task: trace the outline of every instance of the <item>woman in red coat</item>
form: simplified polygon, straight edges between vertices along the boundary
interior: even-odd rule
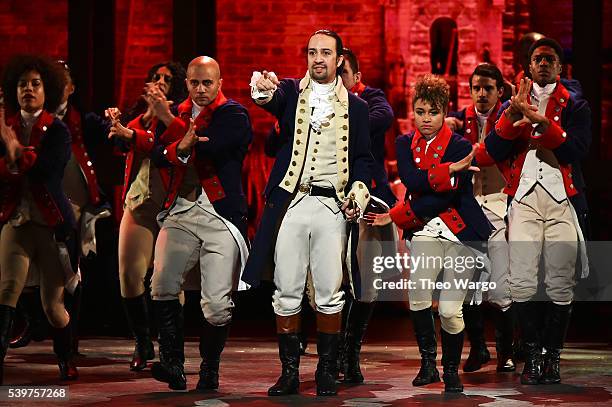
[[[145,369],[148,361],[154,358],[154,351],[149,326],[149,316],[145,286],[145,277],[152,264],[155,243],[159,228],[156,217],[163,208],[171,176],[172,168],[159,165],[163,146],[175,140],[168,138],[167,128],[174,118],[172,106],[178,105],[186,97],[185,70],[180,64],[172,62],[163,62],[152,67],[149,72],[144,95],[135,106],[128,111],[127,115],[130,121],[124,126],[119,119],[120,114],[117,108],[108,109],[106,113],[113,123],[109,134],[116,139],[121,149],[127,154],[125,167],[123,196],[124,210],[120,225],[119,238],[119,272],[121,292],[127,319],[136,340],[135,348],[129,370],[138,371]]]
[[[66,126],[51,114],[59,107],[64,87],[64,74],[54,62],[36,56],[20,56],[12,59],[5,70],[2,83],[7,111],[2,110],[0,119],[0,223],[4,223],[0,237],[0,359],[0,378],[3,372],[3,364],[9,342],[9,335],[14,318],[16,304],[26,281],[31,262],[40,271],[40,294],[45,313],[53,330],[53,348],[57,356],[61,380],[75,380],[78,374],[73,361],[72,339],[69,316],[64,306],[63,297],[66,270],[72,270],[69,254],[75,249],[75,220],[70,204],[62,188],[64,169],[70,157],[70,134]]]

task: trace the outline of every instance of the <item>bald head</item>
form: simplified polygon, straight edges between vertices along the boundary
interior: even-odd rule
[[[191,98],[198,106],[205,106],[213,102],[217,96],[222,84],[219,64],[212,58],[205,56],[200,56],[193,59],[188,65],[186,83]]]

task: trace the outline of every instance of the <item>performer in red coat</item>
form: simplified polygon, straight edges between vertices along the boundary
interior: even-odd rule
[[[560,383],[560,356],[570,318],[577,264],[581,265],[583,277],[589,274],[584,239],[578,216],[586,204],[573,170],[587,155],[591,140],[591,111],[585,99],[576,99],[559,80],[564,51],[557,42],[549,38],[543,38],[533,43],[529,51],[529,69],[533,82],[528,78],[522,79],[516,96],[503,106],[495,127],[485,139],[487,152],[499,163],[507,183],[504,191],[510,198],[508,213],[508,237],[510,252],[510,291],[513,307],[517,313],[525,348],[525,364],[521,377],[522,384]],[[545,274],[544,282],[547,302],[542,326],[536,295],[538,291],[538,275],[540,268]],[[542,362],[541,347],[547,350]]]
[[[146,368],[146,361],[154,358],[154,351],[149,328],[149,315],[144,281],[147,270],[152,264],[155,241],[159,230],[156,217],[163,208],[172,173],[171,167],[163,167],[160,147],[176,141],[168,136],[172,133],[169,128],[174,118],[169,101],[177,103],[185,98],[185,70],[180,64],[172,62],[164,62],[153,67],[149,72],[144,97],[147,107],[145,112],[138,115],[125,126],[119,120],[120,112],[115,108],[107,109],[107,115],[111,118],[112,124],[109,137],[115,137],[122,148],[127,154],[123,188],[124,211],[121,221],[119,235],[119,271],[121,290],[127,318],[136,341],[134,354],[129,369],[137,371]]]
[[[70,325],[70,318],[64,306],[63,297],[66,272],[73,270],[69,254],[75,247],[75,219],[69,202],[62,188],[64,169],[70,157],[70,133],[65,125],[51,114],[60,105],[64,84],[64,75],[57,65],[51,61],[35,56],[21,56],[11,60],[5,70],[3,81],[7,110],[16,113],[4,115],[4,108],[0,117],[0,222],[4,223],[0,238],[0,357],[0,380],[3,372],[3,364],[9,342],[9,335],[14,317],[16,304],[27,279],[29,266],[32,262],[40,273],[40,288],[43,307],[53,331],[53,342],[62,380],[75,380],[78,375],[73,359],[72,333]]]
[[[462,392],[463,388],[458,371],[463,346],[464,324],[462,316],[462,305],[468,290],[458,285],[458,281],[471,281],[476,264],[485,263],[482,249],[491,232],[490,224],[473,195],[471,171],[479,171],[471,165],[475,150],[468,141],[453,133],[444,122],[449,99],[449,86],[444,80],[433,75],[427,75],[416,83],[413,101],[416,129],[414,133],[398,137],[396,144],[399,176],[407,189],[405,201],[396,205],[386,214],[366,214],[367,220],[376,226],[394,222],[411,238],[411,255],[413,259],[421,259],[421,264],[410,269],[410,280],[413,284],[409,299],[411,314],[421,357],[421,368],[413,383],[415,387],[439,381],[439,374],[436,368],[436,341],[432,309],[432,289],[430,283],[435,282],[439,273],[443,272],[443,280],[452,288],[441,290],[438,308],[441,324],[443,378],[446,392]],[[457,266],[446,266],[449,257]],[[463,261],[466,267],[459,267],[459,261]]]
[[[501,105],[500,99],[504,92],[505,85],[501,70],[492,64],[484,63],[477,66],[470,77],[470,93],[473,103],[459,112],[450,112],[446,120],[449,127],[466,138],[471,144],[480,147],[476,150],[475,159],[481,171],[474,175],[474,189],[475,197],[495,229],[490,238],[488,250],[491,266],[490,273],[483,273],[480,277],[481,281],[489,280],[496,283],[496,287],[487,291],[487,300],[495,306],[495,332],[497,356],[497,371],[515,371],[513,356],[513,313],[510,309],[511,301],[508,284],[508,248],[506,238],[506,225],[505,220],[507,204],[507,195],[503,192],[505,181],[499,169],[484,147],[485,137],[495,125]],[[464,304],[463,311],[467,334],[470,344],[470,353],[463,367],[464,372],[477,371],[490,360],[490,354],[486,346],[484,322],[480,304]]]

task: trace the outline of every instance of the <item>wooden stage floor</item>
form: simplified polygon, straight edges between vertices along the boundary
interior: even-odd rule
[[[301,359],[301,395],[276,398],[267,397],[266,390],[276,379],[280,371],[276,343],[271,339],[231,337],[222,357],[220,392],[214,393],[194,392],[200,360],[196,341],[186,342],[186,371],[188,378],[188,392],[175,392],[151,378],[149,369],[139,373],[129,372],[128,359],[133,349],[132,340],[109,338],[85,339],[81,341],[81,351],[84,355],[79,360],[80,380],[69,385],[69,400],[36,402],[1,401],[0,405],[91,406],[277,406],[291,405],[314,406],[433,406],[445,405],[498,407],[503,406],[612,406],[612,350],[608,344],[583,343],[570,343],[562,355],[562,384],[556,385],[523,386],[519,382],[517,373],[496,374],[493,360],[480,371],[461,375],[465,385],[465,394],[446,397],[441,383],[418,388],[410,384],[420,365],[415,341],[395,342],[390,345],[365,343],[363,350],[363,369],[367,383],[357,386],[340,385],[338,397],[317,398],[313,376],[317,360],[314,343],[309,345],[308,354]],[[10,349],[5,363],[4,386],[29,386],[64,385],[57,380],[57,368],[49,340],[18,349]],[[494,344],[489,343],[489,348],[494,358]]]

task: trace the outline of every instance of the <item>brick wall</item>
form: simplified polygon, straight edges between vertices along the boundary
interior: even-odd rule
[[[342,3],[333,3],[326,0],[297,0],[293,1],[273,0],[259,3],[243,0],[217,2],[217,58],[221,66],[224,92],[227,97],[236,99],[248,108],[253,122],[255,138],[244,165],[246,191],[249,203],[250,234],[252,235],[262,211],[261,197],[272,163],[263,153],[263,136],[269,132],[274,120],[270,115],[254,105],[250,99],[249,80],[254,70],[272,70],[280,77],[302,77],[306,71],[305,47],[312,32],[323,28],[332,29],[340,34],[346,46],[352,48],[360,59],[361,70],[364,75],[364,82],[380,87],[385,79],[383,36],[383,9],[376,1],[365,2],[349,0]]]
[[[68,35],[67,31],[68,17],[68,9],[67,0],[53,1],[53,8],[42,1],[42,8],[39,2],[18,0],[1,0],[0,5],[0,42],[3,50],[0,54],[0,66],[4,65],[12,55],[19,53],[45,54],[54,58],[66,58],[68,50]]]
[[[333,3],[326,0],[301,0],[293,1],[273,0],[258,4],[244,0],[222,1],[217,3],[217,58],[221,66],[224,83],[223,88],[226,96],[236,99],[248,107],[252,115],[256,134],[266,133],[272,123],[271,117],[261,109],[255,108],[250,99],[248,83],[253,70],[274,70],[279,77],[302,77],[306,70],[306,65],[304,49],[311,33],[317,29],[328,28],[338,32],[347,46],[352,48],[360,58],[361,68],[366,82],[378,86],[382,84],[384,77],[382,30],[382,7],[376,2],[347,1],[342,3]]]
[[[141,93],[148,69],[153,65],[159,62],[172,59],[173,41],[172,0],[116,0],[115,19],[116,30],[115,34],[116,48],[116,55],[115,76],[117,80],[117,86],[115,90],[115,98],[119,106],[124,108],[132,104]]]

